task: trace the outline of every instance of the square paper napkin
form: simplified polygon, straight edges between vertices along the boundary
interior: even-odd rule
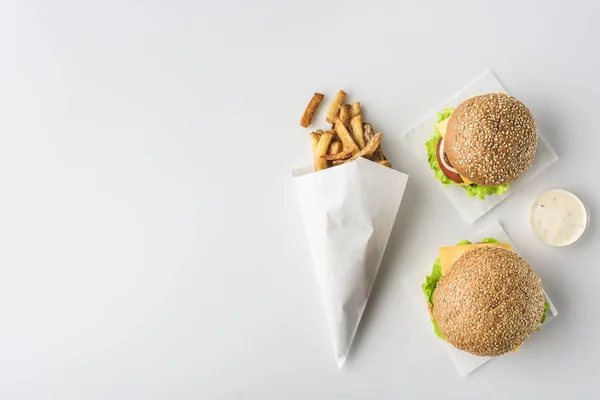
[[[514,182],[510,184],[510,188],[502,195],[489,196],[482,200],[476,197],[470,197],[463,188],[456,185],[445,186],[435,178],[433,171],[431,171],[432,178],[451,203],[468,223],[472,223],[481,217],[506,198],[524,186],[532,179],[547,168],[559,158],[540,133],[536,156],[533,164],[527,172]],[[408,130],[404,135],[405,141],[418,158],[420,167],[430,169],[425,148],[425,143],[434,133],[434,126],[437,121],[437,113],[449,107],[455,108],[463,101],[474,96],[487,93],[500,92],[508,93],[492,72],[488,70],[456,94],[430,113],[425,119]]]
[[[427,320],[428,333],[433,341],[437,342],[440,347],[444,347],[457,368],[462,375],[467,375],[483,365],[487,362],[493,359],[493,357],[488,357],[476,356],[464,351],[458,349],[437,337],[434,332],[427,308],[427,301],[421,287],[426,275],[430,275],[435,259],[434,256],[428,264],[407,278],[406,283],[413,298],[414,302],[423,315],[423,318]],[[439,246],[449,245],[453,245],[464,239],[468,240],[474,243],[480,242],[483,238],[493,238],[505,243],[510,243],[518,253],[517,248],[501,225],[497,222],[493,222],[482,229],[478,232],[467,237],[457,237],[453,242],[447,243],[440,243]],[[547,318],[540,331],[534,333],[534,335],[543,334],[543,327],[559,314],[547,295],[544,291],[546,299],[550,306],[547,312]],[[527,340],[523,345],[527,346]]]
[[[294,171],[294,180],[302,217],[332,339],[335,356],[340,369],[345,362],[379,268],[404,192],[408,179],[407,175],[360,157],[355,161],[314,173],[311,166]]]

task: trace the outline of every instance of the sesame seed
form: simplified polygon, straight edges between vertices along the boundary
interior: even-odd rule
[[[520,257],[511,251],[498,247],[480,247],[469,251],[453,264],[449,273],[441,278],[434,293],[434,303],[433,314],[441,331],[449,342],[458,348],[480,356],[497,356],[510,351],[522,344],[536,329],[542,317],[545,299],[543,294],[541,282],[531,267]]]
[[[448,131],[444,142],[445,150],[450,162],[460,174],[479,184],[487,186],[495,186],[513,181],[522,175],[532,164],[537,150],[538,132],[531,112],[522,102],[510,96],[498,92],[471,98],[460,104],[453,113],[448,124]]]

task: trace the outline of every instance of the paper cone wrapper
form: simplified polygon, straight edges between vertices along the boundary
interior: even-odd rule
[[[316,272],[334,348],[334,353],[340,368],[345,362],[379,268],[407,183],[408,175],[362,158],[353,162],[314,173],[312,167],[294,170],[295,185],[313,262]]]

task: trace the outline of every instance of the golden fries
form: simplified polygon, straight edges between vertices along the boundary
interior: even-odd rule
[[[351,105],[351,117],[353,117],[361,114],[360,103],[361,102],[356,102]]]
[[[351,112],[350,105],[348,104],[342,104],[340,107],[340,113],[339,117],[346,127],[350,127]]]
[[[364,149],[366,145],[365,140],[363,129],[362,116],[359,114],[351,118],[351,127],[355,140],[358,145],[359,149]]]
[[[341,152],[343,147],[341,142],[337,141],[333,141],[330,146],[329,149],[329,154],[336,154]]]
[[[371,140],[374,134],[374,131],[372,125],[368,123],[364,123],[363,126],[364,131],[364,135],[367,141]],[[375,161],[381,161],[386,160],[388,159],[384,156],[381,145],[380,143],[375,155],[376,159]]]
[[[339,90],[329,107],[326,118],[326,121],[330,123],[334,123],[335,119],[338,115],[340,107],[345,99],[347,95],[343,90]]]
[[[326,155],[330,144],[333,137],[333,132],[326,132],[321,135],[319,140],[314,154],[316,158],[315,161],[315,170],[317,171],[322,170],[327,168],[327,160],[321,156]]]
[[[381,143],[380,143],[376,151],[376,154],[380,161],[385,161],[387,160],[385,156],[383,154],[382,147]]]
[[[319,93],[315,93],[306,108],[301,119],[300,124],[303,127],[307,128],[311,124],[313,115],[316,110],[322,101],[325,95]]]
[[[367,157],[374,153],[379,145],[381,139],[382,133],[376,133],[364,148],[344,162],[350,162],[355,160],[361,157]]]
[[[357,154],[360,150],[354,141],[351,135],[342,121],[338,118],[336,118],[335,123],[335,131],[342,142],[345,150],[349,151],[353,154]]]
[[[311,145],[313,152],[316,150],[318,142],[319,142],[320,136],[321,133],[317,131],[315,132],[310,133],[310,137]]]
[[[319,131],[314,132],[310,133],[310,137],[311,147],[313,152],[314,164],[315,172],[317,169],[317,165],[319,161],[319,157],[316,156],[316,151],[317,147],[321,134]]]
[[[331,162],[332,166],[336,166],[341,165],[345,163],[345,160],[334,160],[332,161]]]
[[[373,136],[374,134],[374,130],[371,124],[369,123],[363,123],[363,129],[364,135],[366,142],[369,142]]]
[[[381,143],[382,133],[375,133],[372,124],[363,121],[360,101],[349,104],[343,103],[348,95],[341,89],[333,99],[327,111],[326,121],[332,124],[331,130],[325,132],[318,130],[311,133],[310,138],[313,154],[315,171],[319,171],[329,167],[351,162],[361,157],[366,158],[383,166],[391,168],[391,164],[383,154]],[[321,93],[315,93],[306,108],[301,120],[301,126],[309,126],[315,112],[324,97]]]
[[[340,160],[344,160],[352,156],[352,153],[348,151],[344,151],[334,154],[326,154],[321,157],[329,161]]]

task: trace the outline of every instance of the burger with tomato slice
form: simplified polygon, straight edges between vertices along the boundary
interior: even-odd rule
[[[478,356],[498,356],[518,349],[546,320],[546,312],[550,308],[542,289],[541,281],[527,262],[522,259],[509,244],[501,243],[491,238],[487,238],[476,244],[464,240],[456,246],[440,247],[440,257],[435,261],[431,274],[422,285],[427,301],[430,316],[436,335],[459,349]]]
[[[448,108],[438,114],[438,122],[434,128],[434,134],[426,144],[429,164],[437,179],[446,186],[457,185],[461,187],[471,196],[476,196],[482,199],[493,194],[502,195],[508,188],[510,183],[517,179],[527,171],[533,163],[537,149],[538,131],[533,117],[530,111],[522,102],[504,93],[491,93],[470,98],[460,104],[456,109]]]

